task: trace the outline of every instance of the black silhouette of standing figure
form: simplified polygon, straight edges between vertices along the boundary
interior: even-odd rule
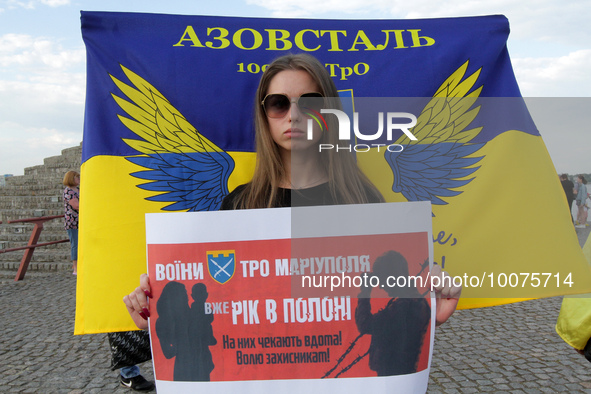
[[[156,322],[156,334],[159,340],[163,354],[167,359],[175,357],[173,380],[178,381],[209,381],[211,372],[214,366],[211,353],[208,347],[216,344],[211,324],[213,320],[213,315],[206,315],[204,302],[207,298],[206,286],[201,283],[194,285],[192,291],[193,304],[189,309],[187,292],[184,285],[178,282],[169,282],[164,288],[156,306],[159,317]]]
[[[195,364],[193,366],[193,372],[199,381],[209,381],[211,372],[214,368],[212,356],[209,346],[217,345],[217,341],[213,334],[212,324],[214,316],[213,314],[206,314],[205,309],[205,305],[208,295],[206,286],[202,283],[197,283],[192,288],[192,294],[193,302],[190,308],[190,321],[191,327],[190,332],[194,334],[191,338],[194,355]]]
[[[358,303],[355,313],[356,324],[360,333],[372,335],[369,351],[369,367],[380,376],[400,375],[417,372],[417,366],[422,346],[431,319],[431,310],[428,303],[415,287],[408,286],[403,288],[383,286],[391,298],[385,308],[374,314],[371,313],[371,287],[363,288],[358,297]],[[389,251],[375,260],[373,268],[373,275],[379,277],[381,284],[385,284],[388,276],[403,276],[408,278],[408,264],[406,260],[399,252]]]

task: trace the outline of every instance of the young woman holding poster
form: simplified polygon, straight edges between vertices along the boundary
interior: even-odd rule
[[[337,130],[334,116],[327,116],[326,122],[312,120],[312,117],[323,120],[319,112],[321,108],[341,108],[337,90],[325,67],[316,59],[308,55],[288,55],[276,59],[264,73],[256,93],[255,126],[255,139],[257,151],[257,161],[252,181],[237,188],[224,199],[221,209],[240,209],[381,202],[383,198],[357,166],[353,156],[349,151],[330,149],[319,152],[319,146],[338,146],[339,142],[337,133],[325,130]],[[308,135],[308,119],[312,125],[313,136]]]
[[[264,73],[256,93],[255,135],[257,151],[257,163],[252,181],[235,189],[222,201],[222,210],[344,204],[356,204],[382,202],[383,198],[379,192],[358,168],[353,157],[348,151],[333,149],[319,152],[319,144],[330,144],[335,147],[339,144],[337,133],[329,133],[331,117],[324,122],[316,115],[320,108],[340,108],[337,90],[325,67],[314,57],[304,54],[282,56],[269,65]],[[123,299],[136,325],[144,330],[148,327],[148,300],[152,294],[148,276],[144,273],[140,279],[140,286]],[[436,320],[438,325],[446,321],[455,311],[462,288],[453,286],[437,287]],[[431,272],[431,276],[448,276],[436,265]],[[308,134],[308,124],[311,120],[312,132]],[[448,280],[441,280],[441,284],[450,284]]]

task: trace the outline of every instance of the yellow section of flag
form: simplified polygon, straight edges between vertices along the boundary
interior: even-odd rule
[[[583,257],[569,214],[563,190],[541,137],[510,129],[488,142],[473,156],[483,156],[473,180],[461,188],[462,194],[445,199],[448,205],[433,205],[434,258],[450,275],[461,277],[464,288],[459,308],[471,308],[496,305],[527,299],[588,292],[591,288],[591,267]],[[383,153],[357,154],[359,164],[389,201],[405,201],[403,195],[392,192],[393,175],[382,159]]]
[[[123,296],[130,293],[139,283],[139,275],[146,272],[145,213],[159,212],[167,203],[155,202],[145,200],[154,193],[137,188],[138,179],[129,174],[142,169],[123,157],[109,156],[95,156],[83,164],[81,170],[81,192],[79,258],[80,262],[76,296],[77,300],[75,334],[86,334],[137,329],[130,318],[122,301]],[[229,152],[237,165],[235,170],[229,180],[230,189],[251,179],[256,154],[249,152]],[[84,181],[91,178],[92,182]]]

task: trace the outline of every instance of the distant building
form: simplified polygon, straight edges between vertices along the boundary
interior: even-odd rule
[[[12,174],[3,174],[5,175],[0,175],[0,187],[2,187],[6,185],[6,178],[11,177],[14,175]]]

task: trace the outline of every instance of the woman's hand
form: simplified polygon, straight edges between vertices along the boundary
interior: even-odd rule
[[[462,286],[455,286],[449,275],[444,270],[443,272],[439,265],[434,265],[431,271],[432,282],[439,286],[432,286],[437,296],[436,305],[436,325],[438,326],[444,323],[454,312],[457,306],[461,294]],[[432,281],[434,277],[439,277],[439,281]]]
[[[150,282],[147,274],[142,274],[140,277],[140,286],[136,288],[133,292],[123,297],[123,301],[125,304],[129,313],[137,327],[144,330],[148,328],[148,318],[150,315],[148,308],[148,298],[152,298]]]

